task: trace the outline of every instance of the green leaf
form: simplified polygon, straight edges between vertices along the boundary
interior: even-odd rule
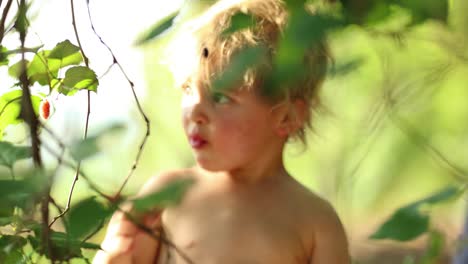
[[[45,50],[38,52],[28,66],[28,76],[30,79],[31,83],[37,82],[42,85],[49,85],[54,80],[58,78],[58,73],[59,69],[72,65],[77,65],[84,60],[79,52],[79,48],[72,44],[67,40],[64,41],[59,43],[55,46],[53,50]]]
[[[48,85],[51,80],[57,78],[59,68],[60,68],[60,60],[49,60],[48,57],[51,51],[40,51],[34,56],[32,60],[27,67],[28,76],[32,85],[37,82],[41,85]]]
[[[87,67],[83,66],[76,66],[67,70],[65,77],[62,82],[59,88],[59,92],[66,95],[71,95],[82,89],[88,89],[86,90],[97,92],[97,87],[99,83],[97,76],[94,71]]]
[[[76,46],[72,44],[68,39],[57,44],[51,51],[49,55],[49,59],[57,59],[68,62],[73,61],[81,61],[81,56],[79,47]],[[75,56],[79,58],[73,58],[73,60],[72,61],[72,57],[76,57]]]
[[[0,46],[0,66],[8,65],[9,62],[8,57],[8,53],[7,55],[8,49],[1,45]]]
[[[278,50],[274,60],[275,67],[268,86],[270,89],[274,89],[272,93],[278,92],[280,87],[293,84],[297,81],[302,79],[306,76],[312,74],[319,75],[326,71],[326,66],[315,62],[314,68],[304,67],[304,58],[306,53],[313,49],[320,48],[320,44],[324,39],[327,33],[343,25],[342,20],[323,14],[311,14],[301,9],[292,13],[289,24],[285,30],[283,38],[280,40]]]
[[[422,263],[437,263],[438,258],[443,254],[445,239],[443,234],[437,231],[431,231],[429,234],[429,238],[427,242],[428,243],[425,254],[424,254]]]
[[[50,230],[49,234],[51,241],[51,246],[50,250],[53,254],[56,260],[65,261],[75,258],[81,258],[83,257],[81,249],[83,248],[90,249],[101,249],[99,245],[92,243],[83,242],[79,240],[72,238],[66,233]],[[34,236],[28,236],[28,239],[31,245],[36,252],[41,255],[45,255],[46,257],[50,258],[49,251],[44,246],[41,240],[42,234],[42,226],[36,226],[34,229]]]
[[[137,199],[133,200],[134,209],[138,212],[142,212],[149,211],[155,208],[164,208],[168,206],[176,205],[180,202],[184,195],[188,190],[195,182],[193,178],[185,178],[181,179],[175,180],[169,183],[160,190]]]
[[[415,238],[428,231],[429,223],[429,217],[426,212],[422,212],[423,206],[432,205],[452,199],[460,195],[459,189],[455,187],[448,187],[426,198],[417,201],[401,208],[396,211],[375,233],[371,235],[370,239],[391,239],[399,241],[407,241]]]
[[[395,0],[391,1],[402,7],[407,9],[411,12],[412,16],[412,24],[415,25],[423,22],[429,19],[440,20],[438,21],[447,22],[448,14],[448,0],[414,0],[410,1],[406,0]]]
[[[7,264],[13,264],[26,263],[26,259],[21,250],[27,243],[26,239],[20,236],[2,235],[0,238],[0,263]]]
[[[230,26],[227,28],[222,32],[222,36],[227,36],[233,33],[246,28],[253,27],[255,24],[255,20],[253,16],[239,12],[232,16]]]
[[[146,43],[158,37],[159,36],[173,25],[175,19],[179,13],[179,9],[158,22],[154,25],[151,28],[148,33],[144,34],[141,38],[137,39],[136,44],[137,45],[141,45]]]
[[[0,140],[3,136],[3,132],[8,125],[13,125],[22,122],[20,118],[21,106],[21,102],[22,90],[18,89],[4,93],[0,97]],[[38,115],[38,111],[40,103],[42,99],[39,95],[32,95],[31,98],[36,115]]]
[[[87,138],[73,144],[70,149],[72,157],[76,160],[80,161],[99,153],[100,149],[98,145],[100,138],[105,135],[110,133],[115,132],[122,130],[124,126],[120,124],[113,124],[98,131],[95,135],[91,135]]]
[[[17,90],[9,92],[3,94],[0,98],[0,140],[3,136],[3,130],[10,125],[16,124],[22,121],[19,118],[21,109],[21,105],[20,103],[22,94],[22,90]]]
[[[391,239],[399,241],[407,241],[413,239],[417,237],[428,230],[429,224],[429,216],[420,214],[420,213],[417,207],[411,206],[398,209],[374,234],[369,238],[374,239]]]
[[[19,79],[21,74],[23,60],[21,60],[17,62],[9,67],[8,72],[8,74],[12,77],[16,79]],[[27,68],[30,62],[28,60],[24,60]]]
[[[40,232],[33,236],[28,236],[28,239],[34,251],[35,251],[40,255],[44,255],[50,259],[50,251],[54,255],[55,260],[65,261],[69,260],[73,258],[79,258],[83,257],[82,253],[81,248],[76,240],[72,240],[68,239],[66,234],[53,231],[50,232],[51,241],[51,245],[50,250],[47,250],[41,240],[41,234]]]
[[[31,171],[32,175],[24,176],[24,179],[12,180],[0,180],[0,208],[2,208],[2,211],[15,206],[18,207],[25,208],[29,205],[36,201],[37,194],[40,194],[45,186],[45,181],[47,180],[45,176],[36,171]],[[5,216],[12,216],[12,211],[11,214]]]
[[[99,152],[99,148],[97,143],[98,137],[99,136],[91,136],[71,146],[70,151],[71,149],[71,154],[74,159],[78,161],[81,161],[98,153]]]
[[[6,166],[10,168],[13,168],[14,163],[19,160],[30,158],[32,155],[31,148],[29,147],[14,146],[14,145],[8,142],[2,141],[0,141],[0,165],[2,165]]]
[[[20,33],[20,35],[24,34],[25,36],[27,29],[28,25],[29,25],[27,17],[28,6],[25,1],[21,1],[18,7],[18,9],[16,18],[14,26],[16,30]]]
[[[69,233],[72,237],[77,238],[83,238],[88,235],[92,232],[95,231],[112,212],[102,204],[100,202],[96,201],[95,197],[91,197],[84,200],[73,206],[68,214],[69,224]]]
[[[3,212],[2,211],[3,207],[2,209],[2,205],[0,202],[0,226],[3,226],[11,224],[13,222],[13,218],[11,217],[3,217],[1,216]],[[13,214],[13,210],[12,212],[8,213],[8,215],[12,215]]]
[[[460,194],[460,189],[456,187],[452,186],[450,186],[426,198],[416,202],[415,205],[420,206],[427,204],[433,205],[437,203],[444,202],[448,200],[453,199],[459,196]]]
[[[18,249],[10,252],[6,257],[2,263],[7,264],[18,264],[29,263],[26,261],[28,261],[26,257],[22,252],[22,251]]]
[[[260,64],[264,60],[267,53],[267,49],[263,46],[254,46],[250,47],[246,47],[234,55],[230,63],[223,72],[218,75],[213,82],[214,90],[224,90],[232,88],[236,84],[241,80],[245,73],[249,68],[253,68]]]
[[[21,248],[26,245],[27,242],[26,239],[20,236],[6,235],[1,235],[0,238],[0,248],[3,249],[7,247],[14,248]]]

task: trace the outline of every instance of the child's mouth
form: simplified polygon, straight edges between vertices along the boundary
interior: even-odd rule
[[[199,149],[203,147],[207,144],[207,141],[202,138],[201,136],[197,135],[190,135],[189,138],[189,143],[191,146],[191,147],[195,149]]]

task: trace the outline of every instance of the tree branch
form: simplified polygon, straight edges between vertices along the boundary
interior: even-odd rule
[[[13,0],[8,0],[8,1],[5,6],[3,11],[2,16],[0,20],[0,42],[1,44],[5,33],[5,25],[6,19],[8,15],[9,10],[12,4]]]
[[[150,134],[150,123],[149,119],[145,113],[140,103],[137,95],[135,91],[135,86],[126,73],[122,66],[118,61],[114,53],[110,47],[106,44],[102,38],[97,32],[94,25],[92,18],[89,4],[89,0],[87,0],[88,17],[93,31],[100,41],[107,49],[111,55],[113,59],[113,64],[117,64],[120,70],[126,79],[129,84],[135,101],[137,106],[137,108],[145,123],[146,127],[146,132],[139,146],[138,152],[129,172],[118,191],[115,195],[116,198],[120,196],[127,183],[133,174],[136,169],[142,154],[145,145]]]

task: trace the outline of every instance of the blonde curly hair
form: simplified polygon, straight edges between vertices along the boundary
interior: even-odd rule
[[[312,128],[311,122],[312,114],[320,105],[318,93],[325,76],[330,56],[325,41],[320,41],[309,47],[304,54],[302,68],[306,72],[292,82],[282,83],[280,89],[272,92],[267,81],[275,66],[275,56],[278,50],[279,43],[288,25],[288,9],[282,0],[220,0],[205,12],[190,23],[191,32],[195,38],[196,64],[197,69],[194,73],[201,84],[207,87],[212,87],[213,80],[221,73],[228,68],[233,57],[243,49],[247,47],[254,47],[260,45],[267,50],[265,58],[261,62],[247,69],[235,86],[239,88],[246,88],[258,93],[264,99],[273,104],[277,104],[300,99],[308,106],[304,125],[291,135],[306,143],[305,136],[305,128]],[[232,18],[237,14],[245,14],[254,20],[251,26],[237,30],[231,34],[224,34],[232,25]],[[309,11],[312,9],[303,7]]]

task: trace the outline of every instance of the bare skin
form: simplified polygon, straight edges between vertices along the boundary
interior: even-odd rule
[[[334,211],[327,202],[312,193],[286,174],[277,175],[252,184],[240,183],[218,175],[207,174],[198,168],[172,172],[152,178],[144,188],[144,192],[151,192],[154,188],[158,190],[163,182],[183,177],[192,177],[197,181],[189,191],[180,205],[163,210],[161,218],[154,218],[146,222],[150,226],[162,226],[167,237],[171,241],[194,263],[208,264],[213,263],[283,263],[345,264],[350,263],[344,231]],[[123,217],[114,217],[112,225],[120,231],[107,239],[116,245],[113,253],[107,255],[108,260],[93,263],[155,263],[160,264],[187,263],[182,256],[171,247],[150,238]]]
[[[307,264],[350,264],[345,232],[336,214],[330,205],[297,182],[284,170],[282,154],[288,135],[299,127],[303,121],[304,103],[292,102],[277,107],[266,103],[253,92],[242,90],[213,93],[195,82],[184,88],[182,121],[197,164],[194,168],[163,173],[150,179],[141,190],[140,196],[156,191],[169,182],[184,177],[192,177],[196,182],[184,197],[180,204],[163,210],[149,213],[142,219],[143,223],[156,229],[162,228],[166,237],[194,264],[248,264],[252,263]],[[99,251],[93,263],[152,264],[175,264],[190,263],[173,247],[151,238],[132,224],[121,213],[117,213],[111,221],[107,234],[102,246],[105,251]]]

